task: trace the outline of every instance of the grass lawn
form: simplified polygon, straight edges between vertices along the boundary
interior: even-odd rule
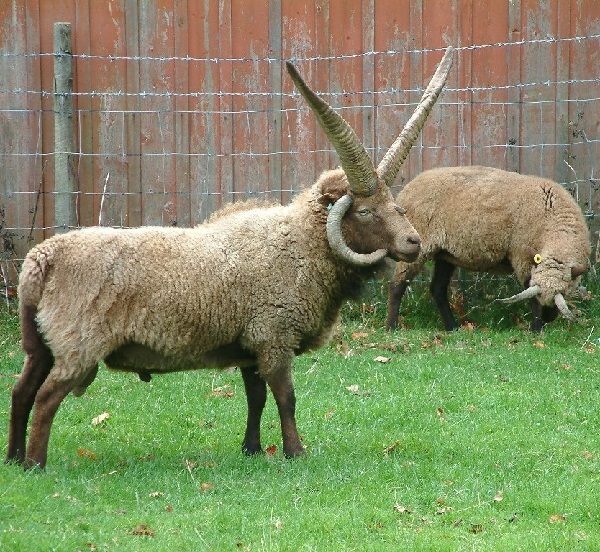
[[[0,464],[0,550],[108,550],[280,550],[585,551],[600,550],[600,373],[600,327],[594,326],[599,309],[594,298],[574,304],[583,322],[574,324],[559,319],[538,336],[527,332],[527,306],[493,304],[478,285],[479,295],[469,288],[454,293],[454,306],[472,320],[455,333],[442,332],[440,320],[424,290],[417,288],[402,307],[402,330],[392,334],[383,331],[384,297],[377,291],[362,305],[346,307],[342,325],[329,346],[295,360],[298,425],[309,454],[293,461],[283,459],[278,416],[271,395],[263,419],[264,456],[249,459],[240,453],[246,410],[242,379],[237,371],[201,371],[167,375],[145,383],[132,374],[111,373],[104,369],[82,398],[67,397],[53,424],[47,470],[24,472],[15,465]],[[17,320],[4,309],[0,319],[0,453],[5,456],[11,389],[22,366]]]

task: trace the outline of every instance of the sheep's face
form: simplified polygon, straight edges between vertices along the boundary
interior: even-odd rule
[[[556,294],[560,294],[566,297],[574,292],[579,284],[586,265],[574,263],[572,259],[563,261],[555,255],[540,253],[533,265],[531,272],[530,286],[538,285],[541,291],[537,298],[542,305],[547,306],[554,306]]]
[[[353,203],[343,219],[342,230],[347,245],[354,251],[358,253],[368,254],[379,249],[387,250],[388,256],[397,261],[413,262],[420,252],[420,237],[405,215],[405,210],[397,205],[389,188],[383,181],[379,182],[374,194],[368,197],[364,197],[352,194],[344,172],[340,170],[326,172],[321,178],[321,203],[327,208],[344,195],[349,194],[353,197]]]

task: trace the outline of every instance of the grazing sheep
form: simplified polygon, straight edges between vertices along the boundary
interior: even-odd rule
[[[502,301],[511,302],[530,298],[532,313],[531,330],[540,332],[544,323],[554,320],[560,311],[566,318],[573,318],[563,298],[575,289],[588,265],[590,250],[589,231],[579,206],[562,186],[547,179],[481,166],[441,168],[425,171],[410,182],[397,194],[396,202],[407,210],[407,216],[422,238],[422,249],[417,261],[409,265],[399,261],[390,285],[387,321],[387,329],[396,329],[400,301],[409,283],[420,271],[428,258],[435,261],[430,289],[447,331],[457,329],[457,324],[449,307],[447,288],[456,267],[482,272],[513,272],[526,288],[523,292]]]
[[[376,170],[352,128],[307,86],[290,63],[287,70],[339,154],[342,169],[324,172],[314,185],[303,192],[288,206],[263,207],[237,206],[192,229],[150,227],[133,229],[90,228],[53,237],[32,248],[24,261],[19,282],[22,345],[26,355],[22,375],[13,388],[7,459],[29,466],[45,467],[51,426],[58,407],[69,392],[79,397],[96,377],[100,360],[109,368],[138,373],[142,380],[149,380],[152,374],[203,368],[240,367],[247,397],[248,415],[242,450],[249,455],[261,452],[260,421],[269,386],[276,401],[281,423],[284,454],[290,458],[305,452],[296,428],[294,391],[291,373],[292,357],[325,344],[344,300],[355,296],[360,285],[386,256],[410,262],[418,255],[420,238],[394,200],[389,188],[443,86],[453,59],[449,48],[416,110]],[[33,408],[28,446],[25,450],[27,422]]]

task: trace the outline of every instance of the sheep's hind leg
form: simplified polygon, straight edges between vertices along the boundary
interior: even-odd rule
[[[43,384],[39,390],[35,398],[34,407],[29,440],[26,457],[24,463],[24,468],[27,469],[37,466],[43,469],[46,464],[49,439],[51,427],[58,408],[63,400],[74,387],[75,382],[70,380],[55,380],[51,375]],[[56,364],[54,370],[56,370]]]
[[[297,429],[295,417],[295,409],[296,401],[291,372],[293,354],[283,351],[278,351],[265,355],[261,355],[259,365],[263,376],[270,388],[276,401],[280,418],[284,453],[285,457],[292,458],[304,454],[305,450],[300,440]]]
[[[8,441],[7,462],[23,463],[25,456],[25,451],[27,424],[37,393],[47,377],[53,364],[52,356],[48,348],[40,342],[40,348],[27,352],[22,373],[18,381],[13,387]]]
[[[434,268],[432,279],[430,286],[430,291],[441,315],[445,328],[448,332],[457,329],[458,325],[452,313],[448,299],[448,288],[455,266],[448,262],[442,259],[435,259]]]
[[[260,425],[262,413],[266,402],[267,393],[265,380],[259,375],[257,366],[251,366],[240,369],[244,383],[248,408],[248,412],[246,430],[244,440],[242,446],[242,450],[245,454],[252,455],[261,453],[262,449],[260,441]]]

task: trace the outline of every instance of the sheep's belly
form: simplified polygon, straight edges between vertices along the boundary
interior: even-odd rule
[[[437,254],[435,258],[440,258],[448,262],[457,267],[467,270],[477,272],[488,272],[504,274],[509,273],[513,271],[510,261],[506,258],[499,260],[492,258],[488,258],[483,254],[474,256],[473,259],[458,257],[449,252],[444,250]]]
[[[208,368],[224,368],[236,366],[241,367],[254,365],[257,361],[249,352],[244,350],[237,344],[226,345],[200,354],[181,355],[165,355],[139,343],[130,343],[120,347],[108,355],[105,359],[106,366],[111,369],[143,373],[160,373]]]

